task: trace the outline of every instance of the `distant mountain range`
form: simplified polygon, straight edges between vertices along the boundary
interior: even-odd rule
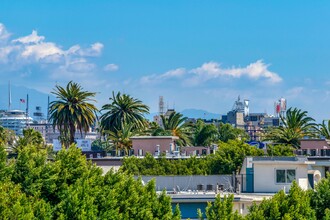
[[[184,109],[184,110],[180,112],[184,116],[189,118],[204,119],[210,120],[211,119],[220,119],[221,115],[222,114],[212,113],[205,110],[199,109]],[[148,115],[146,115],[146,118],[151,121],[152,121],[154,116],[158,114],[159,113],[151,113]]]

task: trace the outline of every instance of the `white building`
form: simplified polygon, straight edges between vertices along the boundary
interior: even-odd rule
[[[307,190],[308,188],[312,188],[315,184],[321,177],[321,173],[317,170],[313,170],[311,165],[315,165],[315,161],[308,161],[306,157],[247,157],[244,162],[240,173],[242,177],[241,179],[242,189],[243,192],[256,193],[275,193],[283,189],[288,192],[290,188],[293,181],[296,181],[301,188]]]
[[[4,112],[2,116],[0,118],[0,125],[3,126],[3,127],[14,131],[16,135],[21,136],[23,135],[23,130],[27,127],[32,123],[33,123],[33,119],[26,114],[27,113],[21,110],[10,110],[5,112]]]

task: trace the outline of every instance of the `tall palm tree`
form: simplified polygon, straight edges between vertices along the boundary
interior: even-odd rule
[[[103,106],[101,110],[102,111],[106,112],[100,117],[101,123],[100,123],[102,131],[107,130],[114,131],[122,129],[122,125],[133,124],[133,129],[140,130],[146,127],[147,124],[143,114],[149,114],[149,107],[143,103],[139,100],[132,97],[126,94],[122,94],[119,92],[115,95],[113,91],[112,97],[108,99],[112,102]]]
[[[81,134],[88,131],[91,126],[95,123],[96,117],[95,112],[96,114],[97,108],[90,102],[95,102],[94,98],[96,93],[92,92],[84,91],[82,87],[78,84],[71,81],[64,87],[57,85],[52,93],[56,96],[57,100],[50,103],[49,111],[50,113],[50,121],[53,125],[59,129],[61,137],[67,137],[65,145],[67,147],[74,142],[74,137],[77,129]]]
[[[186,123],[187,117],[183,117],[183,115],[179,113],[173,112],[172,112],[169,117],[167,117],[163,115],[161,115],[162,126],[159,127],[155,129],[152,133],[152,135],[159,136],[170,135],[179,137],[179,139],[176,143],[180,146],[187,146],[191,145],[191,139],[190,139],[192,132],[192,124],[187,122]]]
[[[307,111],[303,111],[299,109],[295,108],[289,108],[286,112],[286,117],[280,116],[282,124],[278,127],[270,129],[266,134],[264,139],[267,140],[273,141],[274,143],[290,145],[295,148],[299,148],[300,146],[299,140],[307,136],[312,137],[316,135],[317,128],[317,124],[313,118],[307,116]]]

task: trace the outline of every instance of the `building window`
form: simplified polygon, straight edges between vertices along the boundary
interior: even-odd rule
[[[286,170],[282,169],[280,170],[276,170],[276,183],[291,183],[295,180],[296,176],[296,171],[293,169],[288,169]]]

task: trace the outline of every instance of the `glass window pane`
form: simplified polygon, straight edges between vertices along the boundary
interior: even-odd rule
[[[294,179],[295,181],[295,177],[296,175],[295,170],[287,170],[287,183],[292,183],[293,181]]]
[[[287,182],[285,180],[285,170],[276,170],[276,182],[279,183],[283,183]]]

